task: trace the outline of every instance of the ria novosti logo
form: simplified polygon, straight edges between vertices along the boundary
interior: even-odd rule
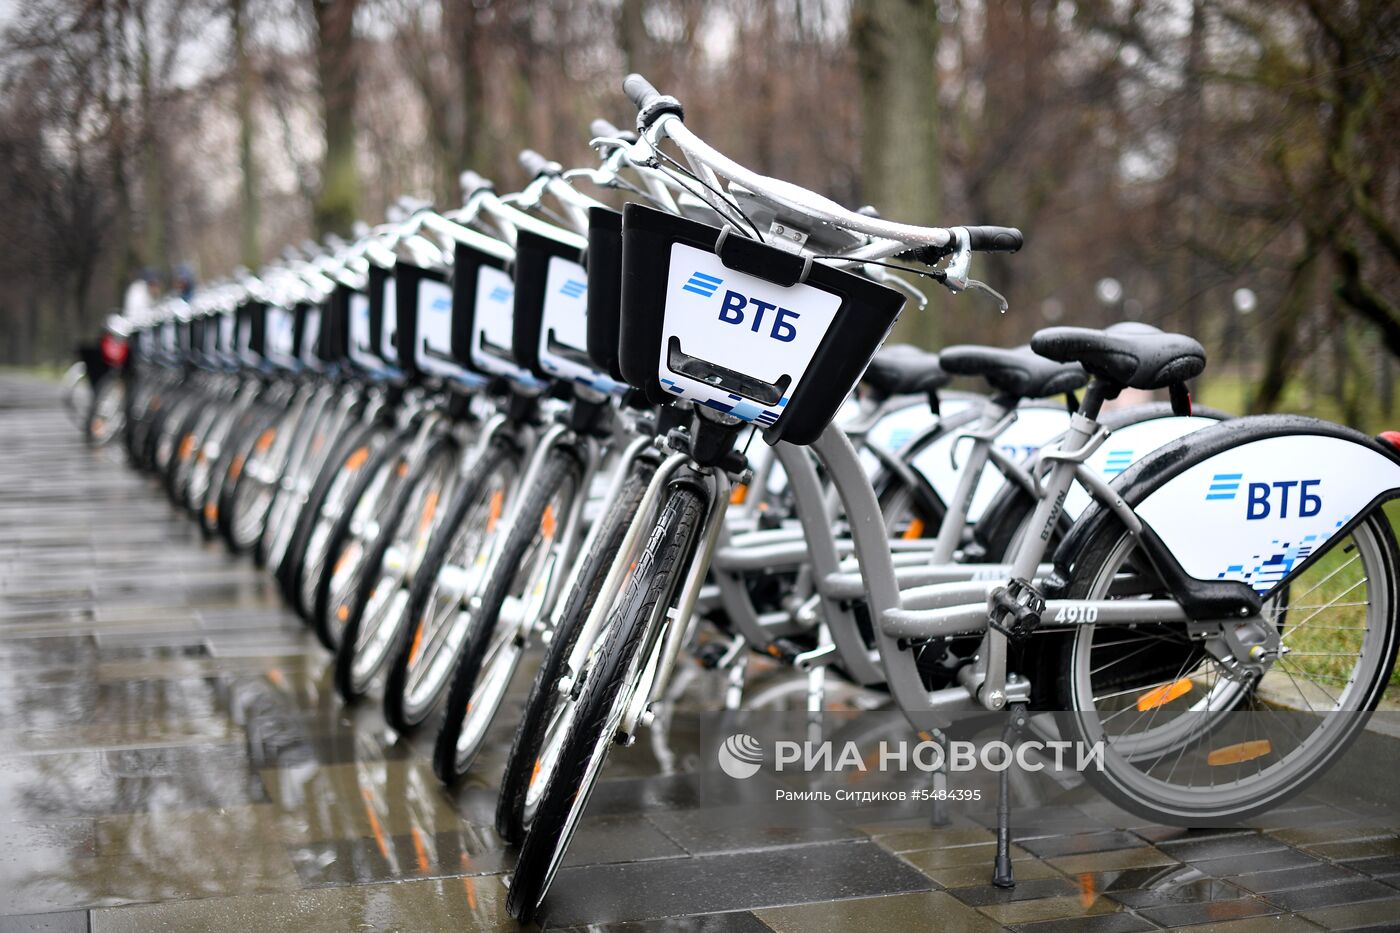
[[[720,767],[730,778],[743,779],[751,777],[760,769],[763,759],[762,746],[753,736],[743,733],[738,733],[728,737],[720,746],[717,755]]]
[[[850,740],[839,746],[829,741],[816,743],[779,740],[773,743],[772,761],[775,772],[787,770],[830,773],[879,771],[966,772],[980,769],[996,773],[1013,767],[1033,773],[1049,768],[1058,773],[1070,768],[1081,773],[1090,768],[1103,771],[1105,746],[1102,740],[1089,744],[1058,740],[1049,741],[1027,740],[1011,744],[997,739],[979,744],[964,740],[947,741],[891,742],[882,740],[873,753]],[[724,740],[716,753],[721,770],[732,779],[747,779],[757,773],[765,761],[764,745],[748,733],[734,733]]]

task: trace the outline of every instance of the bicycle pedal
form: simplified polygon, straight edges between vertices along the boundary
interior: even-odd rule
[[[712,670],[718,667],[727,653],[727,646],[719,643],[711,642],[699,647],[695,653],[697,662],[702,667],[708,670]]]
[[[1020,643],[1030,636],[1039,626],[1046,604],[1044,596],[1027,580],[1014,578],[1007,585],[993,590],[989,597],[988,606],[991,627],[1005,635],[1012,643]]]

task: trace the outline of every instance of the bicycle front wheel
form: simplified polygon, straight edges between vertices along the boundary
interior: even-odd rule
[[[526,835],[509,890],[507,912],[522,922],[532,921],[559,867],[635,692],[654,638],[682,581],[695,544],[702,533],[705,504],[702,494],[688,483],[674,485],[640,556],[630,569],[618,599],[610,608],[605,626],[578,675],[579,695],[557,725],[558,744],[547,739],[540,759],[542,776],[546,781],[537,811]]]

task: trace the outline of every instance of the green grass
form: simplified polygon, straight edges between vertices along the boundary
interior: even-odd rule
[[[0,374],[6,374],[39,378],[49,381],[60,381],[71,364],[60,365],[56,364],[36,364],[32,365],[0,365]]]
[[[1347,425],[1372,435],[1385,430],[1400,430],[1400,385],[1395,389],[1388,415],[1379,397],[1373,392],[1359,394],[1356,417],[1350,417],[1344,406],[1332,394],[1315,389],[1298,380],[1289,383],[1274,411],[1307,415]],[[1232,414],[1245,414],[1257,390],[1256,383],[1242,374],[1225,371],[1211,374],[1193,387],[1195,399],[1200,404],[1217,408]]]

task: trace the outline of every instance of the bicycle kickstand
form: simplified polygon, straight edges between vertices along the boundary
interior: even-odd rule
[[[1007,889],[1015,887],[1010,850],[1011,840],[1010,817],[1010,790],[1009,783],[1010,761],[1007,766],[1001,770],[998,777],[999,791],[997,807],[996,852],[992,883],[995,887]],[[1024,704],[1015,704],[1008,710],[1008,719],[1003,731],[1002,741],[1009,751],[1026,724],[1026,709]]]

